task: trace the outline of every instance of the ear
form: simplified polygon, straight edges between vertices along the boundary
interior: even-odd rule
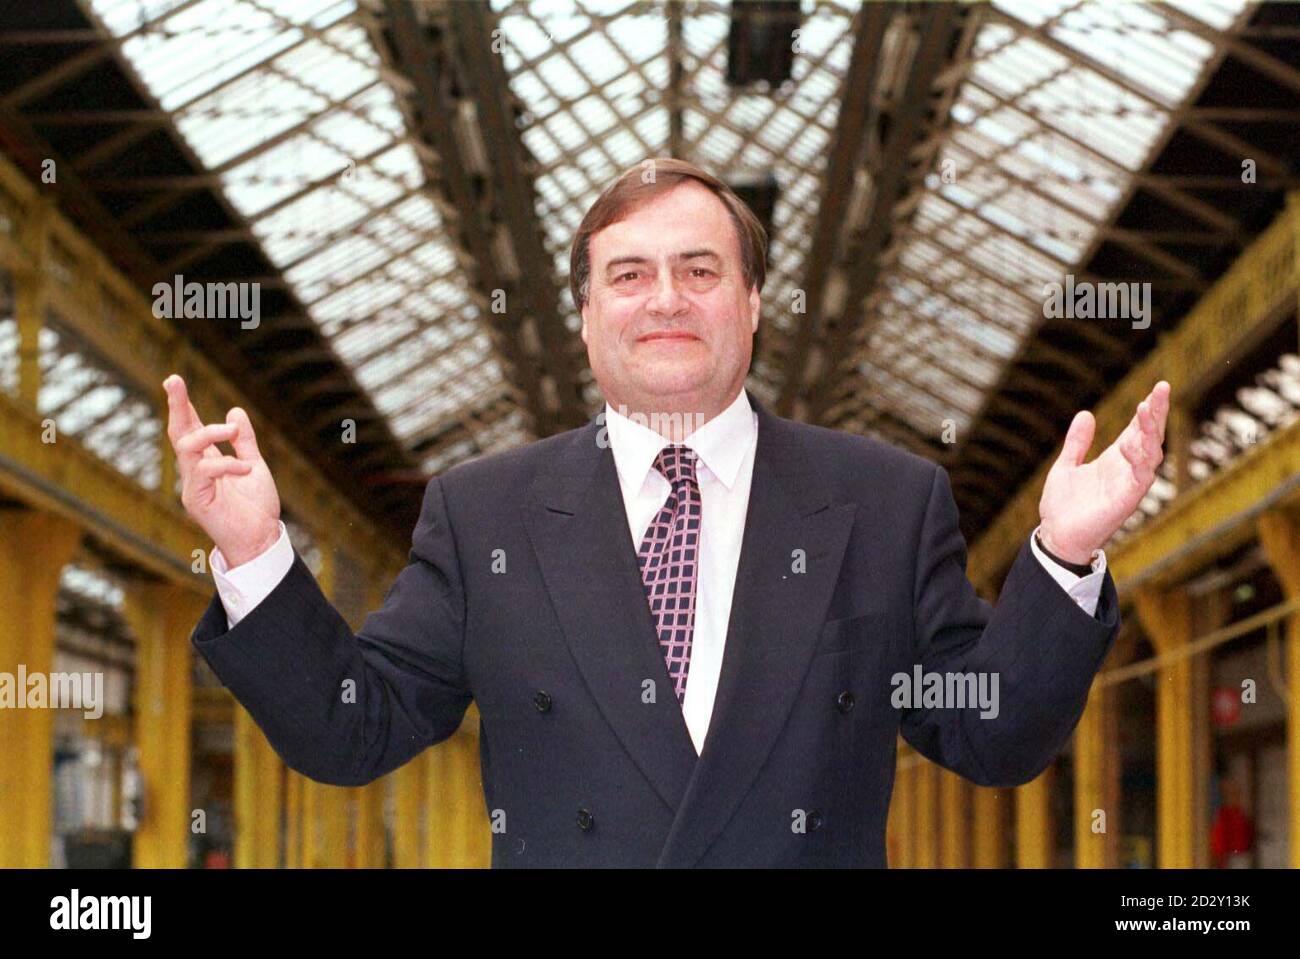
[[[750,288],[749,297],[749,305],[751,312],[751,331],[756,334],[758,327],[759,317],[761,310],[761,299],[756,285]]]
[[[585,345],[589,343],[588,336],[588,317],[590,306],[590,301],[588,297],[588,301],[583,306],[580,313],[582,319],[581,332],[581,337]]]

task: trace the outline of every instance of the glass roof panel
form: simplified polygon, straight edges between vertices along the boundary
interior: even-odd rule
[[[1141,169],[1211,60],[1214,47],[1186,31],[1157,5],[1073,3],[1050,0],[994,0],[975,38],[972,62],[950,109],[950,131],[935,163],[950,161],[949,176],[936,170],[928,176],[909,229],[899,231],[877,284],[888,295],[877,299],[862,354],[879,366],[893,368],[900,344],[910,343],[921,316],[945,335],[930,338],[906,360],[925,355],[941,369],[962,371],[964,383],[934,391],[967,414],[979,409],[961,398],[965,384],[992,386],[1042,320],[1042,288],[1079,266],[1126,194],[1131,175]],[[937,435],[929,377],[912,375],[910,385],[895,378],[890,393],[863,397],[862,404],[881,406],[930,436]],[[1184,4],[1189,15],[1222,29],[1245,8],[1244,0],[1223,0],[1210,6]]]
[[[369,365],[356,377],[383,411],[403,413],[391,426],[400,440],[422,435],[448,403],[423,404],[424,396],[444,393],[441,377],[459,376],[462,367],[472,367],[484,404],[509,391],[498,364],[484,361],[489,352],[486,339],[466,336],[467,281],[432,197],[390,81],[353,0],[89,0],[92,11],[112,34],[126,38],[122,49],[152,95],[174,115],[178,131],[204,165],[216,175],[229,202],[247,221],[262,247],[343,361],[365,359]],[[568,146],[586,146],[588,134],[579,129]]]

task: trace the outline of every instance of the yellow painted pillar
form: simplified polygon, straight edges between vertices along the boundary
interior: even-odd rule
[[[344,868],[349,860],[349,788],[322,784],[304,776],[301,787],[301,837],[304,868]],[[321,538],[320,543],[322,566],[316,578],[325,596],[333,600],[336,594],[334,580],[334,545],[327,539]],[[362,708],[356,700],[357,688],[352,691],[352,703],[348,708]],[[342,702],[346,691],[341,688],[335,692]]]
[[[303,868],[344,868],[348,858],[348,788],[328,785],[303,777],[301,810],[302,818]]]
[[[915,769],[913,763],[913,752],[900,749],[898,753],[897,771],[894,775],[894,787],[893,796],[889,802],[889,816],[893,821],[893,838],[887,837],[888,845],[885,849],[890,869],[912,869],[918,828],[913,815],[915,809]]]
[[[1010,794],[1007,789],[973,786],[973,827],[972,856],[974,868],[1004,868],[1006,864],[1006,831],[1008,800]]]
[[[464,724],[451,738],[429,749],[427,823],[426,843],[429,866],[436,868],[474,868],[490,866],[490,847],[484,856],[484,838],[491,833],[483,803],[477,737],[470,725],[476,722],[476,716],[467,716]],[[508,834],[510,825],[507,812],[506,829]]]
[[[1211,727],[1211,709],[1212,664],[1210,652],[1205,652],[1191,658],[1191,726],[1189,730],[1192,760],[1189,770],[1189,786],[1192,798],[1192,847],[1194,868],[1211,868],[1210,834],[1211,822],[1210,789],[1213,766],[1213,731]],[[1225,588],[1199,595],[1192,605],[1192,638],[1209,634],[1225,626],[1231,618],[1232,608],[1231,592]]]
[[[958,774],[943,768],[940,772],[941,840],[941,865],[945,868],[970,868],[970,784]]]
[[[1084,712],[1075,731],[1074,750],[1074,804],[1075,868],[1106,868],[1114,864],[1110,856],[1110,838],[1118,827],[1116,796],[1110,787],[1108,772],[1111,757],[1107,742],[1108,720],[1107,711],[1113,709],[1114,689],[1093,683]]]
[[[350,800],[355,812],[352,848],[354,852],[352,863],[356,868],[384,868],[387,864],[386,835],[384,813],[391,777],[387,776],[368,785],[352,789]],[[382,606],[385,588],[379,570],[369,570],[366,574],[366,611],[375,610]],[[354,630],[360,628],[360,623],[353,623]]]
[[[124,601],[124,617],[136,641],[136,674],[134,713],[134,741],[139,750],[139,766],[144,788],[144,815],[133,838],[132,862],[136,868],[187,868],[190,837],[194,826],[190,792],[192,713],[193,650],[189,637],[208,602],[204,596],[172,582],[138,581],[128,586]]]
[[[1054,766],[1050,766],[1031,782],[1015,788],[1016,844],[1017,868],[1050,868],[1054,866],[1055,835],[1051,807],[1051,793],[1055,782]]]
[[[386,863],[385,831],[383,817],[388,781],[387,777],[364,786],[355,788],[352,792],[352,800],[356,809],[354,850],[356,856],[351,864],[358,868],[384,868]]]
[[[459,796],[454,788],[455,762],[453,737],[426,750],[425,823],[425,861],[430,868],[455,868],[463,864],[459,862],[457,826]]]
[[[1158,670],[1156,710],[1157,736],[1157,868],[1190,868],[1194,865],[1195,805],[1193,778],[1193,724],[1194,678],[1191,658],[1182,658]],[[1186,645],[1192,638],[1192,602],[1184,591],[1159,592],[1141,588],[1135,595],[1135,604],[1140,622],[1158,656],[1170,653]]]
[[[473,868],[491,868],[491,827],[485,804],[481,772],[479,729],[480,718],[476,707],[471,705],[460,731],[453,739],[457,741],[458,758],[458,786],[461,796],[460,815],[464,836],[462,848],[464,865]]]
[[[52,798],[53,709],[31,707],[31,676],[44,675],[45,702],[48,707],[48,678],[54,663],[56,602],[62,568],[72,559],[80,543],[81,529],[62,517],[43,512],[0,509],[0,672],[9,673],[17,682],[20,669],[26,673],[25,689],[13,689],[16,707],[20,696],[28,708],[0,708],[0,868],[48,868],[53,835]]]
[[[1289,831],[1289,861],[1292,868],[1300,868],[1300,616],[1293,614],[1285,623],[1284,674],[1288,680],[1289,694],[1286,701]],[[1300,523],[1292,515],[1273,512],[1261,515],[1258,522],[1259,537],[1267,558],[1281,584],[1287,599],[1293,600],[1300,596]]]
[[[915,784],[916,842],[914,863],[916,868],[931,869],[937,867],[937,835],[938,767],[926,759],[920,758],[918,764],[914,769]]]
[[[426,862],[424,840],[428,758],[433,749],[428,749],[392,773],[395,799],[394,842],[395,868],[424,868]]]
[[[237,868],[277,868],[280,864],[281,826],[283,787],[286,769],[261,730],[243,707],[236,703],[234,707],[234,794],[235,864]]]
[[[284,863],[286,868],[300,869],[305,867],[303,812],[304,785],[308,780],[299,773],[286,767],[284,775]]]

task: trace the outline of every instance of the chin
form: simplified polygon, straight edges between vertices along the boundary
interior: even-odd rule
[[[709,372],[695,367],[687,368],[671,365],[661,366],[653,364],[645,370],[641,378],[647,392],[651,394],[679,394],[696,392],[706,388],[709,382]]]

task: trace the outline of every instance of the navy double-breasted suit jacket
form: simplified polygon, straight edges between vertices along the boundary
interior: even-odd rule
[[[966,552],[947,475],[936,464],[872,439],[780,419],[749,395],[759,419],[754,469],[720,681],[706,742],[698,757],[669,680],[642,585],[612,456],[598,417],[581,428],[454,467],[428,482],[406,567],[356,635],[323,595],[300,557],[268,597],[231,629],[215,595],[191,639],[289,766],[320,782],[358,786],[382,776],[456,731],[472,699],[481,714],[480,748],[485,805],[504,829],[492,835],[493,866],[885,866],[885,823],[893,783],[898,732],[923,755],[981,785],[1010,786],[1030,781],[1049,764],[1079,721],[1090,683],[1118,632],[1118,601],[1108,573],[1095,616],[1086,615],[1023,546],[994,609],[977,597],[965,575]],[[983,718],[979,707],[894,706],[894,674],[914,675],[918,663],[924,672],[997,675],[997,718]],[[355,681],[355,702],[344,702],[345,681]]]

